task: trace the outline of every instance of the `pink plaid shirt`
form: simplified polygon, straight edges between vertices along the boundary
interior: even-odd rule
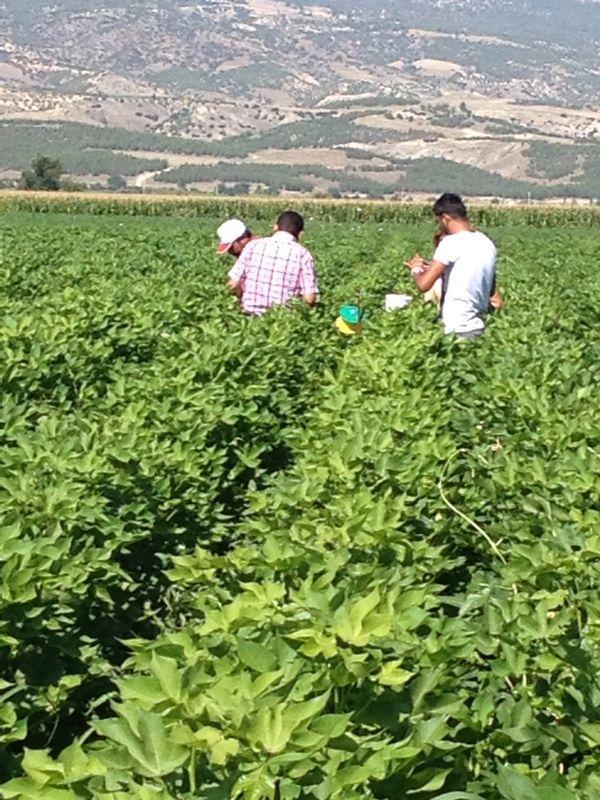
[[[296,297],[300,297],[304,294],[318,294],[318,288],[313,259],[309,251],[297,242],[290,233],[280,231],[268,238],[258,239],[247,244],[238,260],[229,274],[230,281],[243,286],[242,307],[245,313],[261,315],[274,305],[281,305]]]

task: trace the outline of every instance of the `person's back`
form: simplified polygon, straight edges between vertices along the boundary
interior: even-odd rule
[[[298,238],[303,226],[303,219],[294,212],[287,212],[278,220],[276,233],[271,237],[252,241],[247,244],[237,263],[229,274],[230,287],[243,286],[242,309],[246,314],[261,315],[273,306],[285,304],[295,297],[301,298],[309,304],[314,303],[318,290],[313,260],[309,251],[299,243]]]
[[[464,230],[444,237],[437,248],[434,259],[447,267],[443,274],[442,318],[446,333],[470,334],[483,331],[485,327],[483,315],[488,309],[494,288],[497,254],[496,249],[492,241],[481,232]]]

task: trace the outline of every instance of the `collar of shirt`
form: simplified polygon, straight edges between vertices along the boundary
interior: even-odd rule
[[[290,233],[285,231],[278,231],[273,234],[272,238],[277,241],[296,242],[296,238]]]

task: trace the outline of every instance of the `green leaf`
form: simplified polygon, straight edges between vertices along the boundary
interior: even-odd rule
[[[587,738],[595,745],[600,745],[600,723],[580,723],[578,727]]]
[[[79,800],[78,795],[74,792],[68,789],[51,786],[41,786],[34,781],[22,778],[13,780],[0,786],[0,791],[4,800]]]
[[[151,664],[152,671],[158,680],[163,691],[168,698],[176,702],[180,702],[182,698],[182,677],[177,667],[177,663],[172,659],[153,653]]]
[[[84,751],[81,745],[76,742],[61,752],[59,761],[64,767],[66,778],[71,782],[78,781],[91,776],[100,776],[106,774],[106,768],[94,755],[88,756]]]
[[[22,765],[24,771],[33,781],[42,786],[54,780],[64,778],[64,769],[62,765],[56,762],[49,756],[48,751],[42,751],[26,750]]]
[[[321,712],[326,705],[330,695],[329,691],[321,695],[303,702],[293,704],[287,707],[285,713],[286,717],[293,722],[296,727],[301,724],[311,719]]]
[[[466,792],[451,792],[441,795],[439,795],[431,800],[487,800],[479,795]]]
[[[531,779],[507,767],[502,767],[499,772],[497,782],[498,787],[503,797],[507,800],[539,800],[538,792],[535,785]]]
[[[336,738],[343,735],[352,716],[351,714],[326,714],[318,718],[312,723],[311,728],[317,733],[328,738]]]
[[[239,750],[239,742],[233,739],[222,738],[210,747],[210,759],[216,766],[224,766],[228,760],[238,754]]]
[[[414,673],[404,669],[401,667],[402,661],[393,661],[387,663],[382,667],[381,671],[377,677],[377,682],[385,686],[401,687],[413,677]]]
[[[427,779],[425,783],[417,788],[408,791],[407,794],[414,794],[424,792],[436,791],[441,788],[442,788],[448,776],[452,771],[451,769],[446,769],[448,770],[439,771],[431,777]],[[411,777],[411,782],[419,782],[420,775],[418,774]]]
[[[285,720],[284,716],[285,706],[279,704],[270,708],[263,708],[259,710],[248,733],[249,740],[261,746],[267,753],[276,754],[282,751],[289,741],[295,727],[289,720]]]
[[[165,700],[165,692],[159,680],[152,676],[143,675],[129,678],[118,682],[122,700],[125,702],[131,701],[144,707],[151,709]]]
[[[186,725],[179,725],[172,732],[172,739],[175,743],[186,745],[190,748],[198,748],[206,751],[211,762],[217,765],[224,765],[229,758],[237,754],[239,750],[239,744],[237,740],[225,738],[219,729],[209,726],[205,726],[194,732]]]
[[[253,670],[262,673],[267,673],[275,671],[277,667],[276,660],[270,651],[265,647],[254,642],[240,639],[238,642],[238,656],[243,664]]]
[[[260,745],[265,751],[271,754],[276,754],[282,752],[290,740],[295,730],[301,725],[314,717],[322,710],[326,703],[329,695],[327,693],[321,696],[304,702],[291,705],[278,704],[274,706],[259,709],[247,735],[251,743]]]
[[[442,679],[443,673],[441,669],[431,669],[424,671],[418,675],[413,684],[411,692],[413,703],[413,707],[414,711],[418,711],[427,695],[436,688]]]
[[[118,712],[122,718],[95,722],[94,726],[98,733],[125,747],[130,756],[136,761],[141,774],[151,777],[159,777],[169,775],[184,763],[190,753],[187,748],[174,742],[165,727],[163,720],[159,715],[139,709],[128,707],[119,707]]]
[[[374,625],[367,629],[367,620],[380,602],[380,594],[378,589],[375,589],[365,597],[354,603],[345,604],[336,611],[332,628],[333,632],[344,641],[357,646],[364,646],[375,636],[380,635],[377,629],[380,622],[379,619],[375,620]],[[385,620],[381,620],[381,622],[388,622],[387,614]]]

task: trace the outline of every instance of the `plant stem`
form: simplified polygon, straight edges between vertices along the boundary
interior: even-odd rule
[[[197,789],[196,778],[196,749],[192,748],[189,767],[188,769],[190,790],[191,796],[195,797]]]

